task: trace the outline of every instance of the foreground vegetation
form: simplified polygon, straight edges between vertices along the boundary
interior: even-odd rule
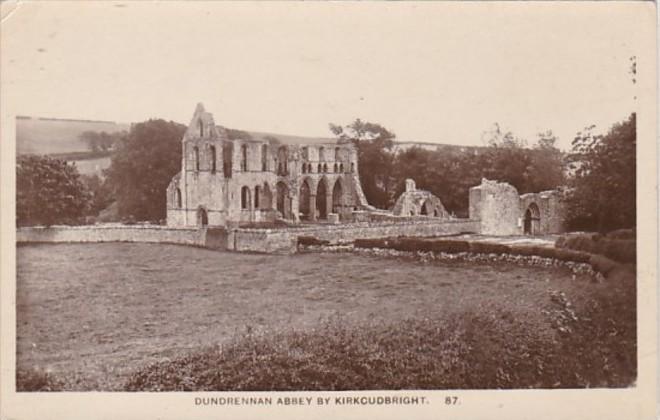
[[[415,389],[568,388],[599,387],[625,387],[635,382],[636,373],[635,283],[633,274],[623,268],[610,276],[611,288],[596,296],[578,312],[562,293],[552,294],[553,309],[547,311],[553,320],[554,331],[549,332],[536,328],[529,320],[520,319],[505,311],[490,313],[464,312],[442,321],[425,318],[404,320],[396,323],[373,323],[351,326],[343,319],[331,319],[311,331],[291,331],[275,334],[246,332],[227,346],[209,348],[175,360],[151,364],[134,373],[125,385],[127,391],[215,391]]]

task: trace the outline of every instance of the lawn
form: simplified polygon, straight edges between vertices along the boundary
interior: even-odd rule
[[[563,269],[508,265],[426,264],[407,259],[389,259],[340,253],[311,253],[283,256],[230,253],[172,245],[111,243],[101,244],[20,245],[17,252],[17,370],[22,371],[47,371],[62,382],[62,390],[122,390],[133,372],[153,363],[166,363],[196,352],[211,360],[217,345],[229,346],[246,333],[254,345],[264,349],[272,344],[272,337],[302,336],[333,330],[357,331],[377,324],[381,331],[408,330],[433,331],[432,325],[447,327],[458,320],[465,329],[464,337],[486,336],[504,322],[506,334],[523,334],[492,343],[494,355],[508,346],[517,347],[527,334],[592,361],[594,356],[586,353],[596,331],[608,340],[607,320],[600,311],[627,322],[611,326],[620,336],[605,344],[604,361],[623,351],[625,360],[608,362],[613,373],[603,378],[601,364],[587,369],[596,372],[594,378],[577,384],[624,387],[634,380],[635,374],[634,285],[595,280]],[[394,348],[392,352],[408,353],[416,349]],[[334,326],[327,330],[328,319],[333,319]],[[407,382],[396,386],[415,387]],[[417,334],[411,340],[425,339]],[[574,313],[580,321],[571,320]]]

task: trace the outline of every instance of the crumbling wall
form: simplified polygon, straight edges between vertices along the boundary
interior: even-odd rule
[[[480,233],[491,235],[515,235],[521,233],[519,224],[520,212],[520,197],[516,188],[507,183],[488,180],[484,178],[479,186],[470,188],[470,218],[475,218],[480,220]]]
[[[397,200],[391,213],[395,216],[424,216],[444,218],[448,218],[450,216],[439,198],[428,191],[417,189],[413,179],[406,179],[406,189]]]

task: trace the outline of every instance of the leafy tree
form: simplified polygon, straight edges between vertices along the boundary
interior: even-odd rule
[[[58,223],[70,224],[79,222],[90,206],[91,196],[82,181],[75,165],[68,165],[65,161],[43,156],[30,155],[19,157],[17,161],[17,222],[19,226],[42,224],[48,226]]]
[[[528,182],[526,189],[530,192],[538,192],[553,189],[565,185],[566,181],[565,172],[565,155],[556,147],[557,137],[550,130],[538,134],[538,139],[537,143],[530,151],[531,162],[527,170],[528,174],[527,178]]]
[[[394,156],[391,151],[395,134],[391,132],[381,125],[357,119],[344,127],[330,123],[330,129],[338,138],[340,142],[352,142],[356,146],[358,153],[358,162],[361,184],[368,202],[376,207],[387,208],[394,204],[395,181],[392,175]]]
[[[571,168],[574,173],[570,183],[571,188],[568,194],[569,219],[572,228],[605,231],[621,228],[630,228],[636,226],[636,114],[632,113],[627,120],[613,125],[606,135],[593,135],[594,126],[587,127],[584,131],[578,133],[572,143]]]
[[[109,206],[115,199],[112,189],[107,181],[96,174],[83,174],[81,177],[81,181],[83,182],[91,197],[90,207],[88,210],[88,214],[92,216],[96,216],[103,210]]]
[[[160,220],[166,218],[166,189],[172,177],[180,170],[181,160],[181,139],[186,129],[184,125],[159,119],[133,124],[128,134],[121,138],[112,157],[111,165],[107,171],[107,181],[117,200],[119,217],[132,218],[136,220]]]

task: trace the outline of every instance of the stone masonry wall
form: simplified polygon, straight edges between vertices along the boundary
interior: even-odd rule
[[[280,253],[292,253],[296,251],[297,238],[301,236],[309,236],[335,243],[347,243],[359,238],[376,238],[398,236],[416,236],[425,237],[478,232],[479,221],[465,219],[437,220],[431,221],[360,223],[285,228],[281,229],[230,229],[226,231],[221,228],[198,229],[194,228],[173,228],[161,226],[126,226],[122,225],[100,226],[76,226],[26,227],[17,229],[17,243],[30,243],[49,242],[54,243],[77,242],[89,243],[100,242],[137,242],[182,244],[208,247],[214,249],[247,252]]]
[[[51,242],[55,243],[68,242],[146,242],[179,244],[203,246],[205,241],[204,232],[196,229],[183,229],[158,226],[66,226],[38,227],[23,227],[17,229],[16,241],[20,243],[41,242]]]

